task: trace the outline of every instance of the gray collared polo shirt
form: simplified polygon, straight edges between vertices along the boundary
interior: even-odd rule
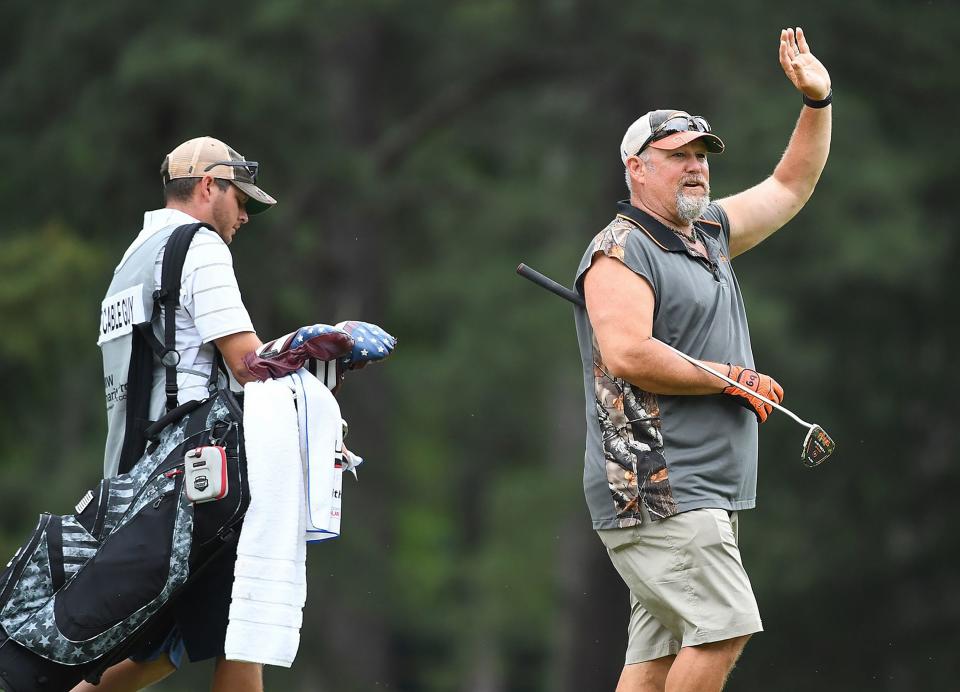
[[[757,468],[757,422],[753,414],[726,395],[678,396],[653,394],[607,372],[585,309],[576,307],[575,319],[583,369],[587,427],[584,476],[585,495],[595,529],[635,526],[642,522],[641,503],[655,520],[703,507],[739,510],[755,507]],[[622,201],[615,218],[588,245],[576,273],[575,288],[583,295],[583,279],[599,252],[617,259],[650,284],[655,296],[652,336],[698,359],[754,367],[746,316],[741,293],[729,259],[729,223],[724,210],[714,202],[694,226],[707,251],[708,259],[690,252],[675,233],[648,214]]]

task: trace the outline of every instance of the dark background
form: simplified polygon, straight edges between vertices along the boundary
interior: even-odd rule
[[[955,504],[958,492],[956,403],[957,278],[958,8],[954,2],[741,2],[719,11],[715,4],[568,0],[460,2],[429,0],[117,3],[2,1],[5,40],[0,41],[0,383],[0,554],[12,554],[41,510],[65,513],[100,474],[104,427],[96,319],[111,270],[140,227],[142,211],[160,206],[159,165],[164,154],[185,139],[210,133],[262,164],[261,184],[281,202],[242,230],[232,248],[243,297],[263,339],[308,323],[357,318],[380,323],[401,339],[392,360],[349,377],[341,400],[353,447],[367,458],[358,485],[346,481],[343,538],[308,550],[309,593],[299,655],[293,669],[267,669],[268,690],[466,692],[612,690],[622,662],[628,596],[590,527],[580,488],[583,439],[582,392],[571,307],[512,274],[521,260],[569,284],[585,244],[612,218],[614,201],[626,196],[617,148],[626,125],[650,108],[681,108],[707,116],[729,148],[711,161],[714,197],[735,193],[769,175],[787,142],[801,103],[776,61],[780,27],[802,25],[816,54],[831,71],[836,97],[832,155],[813,199],[787,228],[735,263],[750,317],[756,362],[785,386],[788,407],[825,427],[839,443],[834,458],[813,471],[798,463],[803,429],[777,413],[762,428],[758,510],[741,514],[741,544],[768,631],[752,639],[729,690],[956,690],[960,597]],[[162,691],[205,689],[210,668],[196,664],[156,687]]]

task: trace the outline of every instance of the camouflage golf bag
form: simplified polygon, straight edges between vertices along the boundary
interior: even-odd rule
[[[229,391],[220,391],[162,431],[150,450],[129,473],[104,480],[84,496],[73,515],[41,514],[37,527],[0,576],[0,685],[12,692],[32,690],[68,690],[85,677],[96,679],[108,666],[125,658],[134,647],[166,632],[165,609],[211,559],[233,542],[249,501],[242,441],[242,419],[238,402]],[[208,444],[225,449],[228,493],[220,500],[194,504],[183,493],[185,455],[191,450]]]

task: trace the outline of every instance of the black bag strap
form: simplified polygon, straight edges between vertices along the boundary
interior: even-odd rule
[[[176,350],[176,311],[180,306],[179,300],[183,266],[187,252],[194,236],[199,229],[210,227],[202,222],[180,226],[169,236],[163,253],[160,290],[154,292],[154,315],[163,307],[164,323],[164,340],[162,352],[158,354],[166,372],[166,411],[169,412],[178,407],[177,366],[180,361],[180,355]]]
[[[156,421],[152,423],[145,429],[144,434],[145,438],[151,442],[156,442],[159,438],[161,432],[172,422],[176,421],[200,407],[203,401],[198,400],[190,400],[166,413]]]
[[[154,354],[159,343],[152,331],[152,323],[147,322],[134,325],[132,335],[132,345],[129,365],[124,437],[119,458],[118,474],[123,474],[128,472],[142,455],[146,446],[146,439],[143,428],[149,424],[151,391],[153,378]]]
[[[166,413],[176,409],[178,404],[177,372],[180,356],[176,349],[176,312],[178,308],[183,265],[192,240],[198,230],[210,226],[202,223],[180,225],[169,236],[163,253],[160,288],[153,293],[154,304],[150,320],[134,326],[128,379],[125,432],[119,460],[118,474],[127,473],[143,454],[147,444],[146,428],[151,425],[149,409],[153,379],[154,355],[159,358],[165,369]],[[164,318],[163,343],[155,335],[153,326],[160,318],[162,306]]]

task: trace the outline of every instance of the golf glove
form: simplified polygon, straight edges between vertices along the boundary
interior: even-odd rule
[[[335,326],[350,335],[354,341],[352,349],[340,359],[340,363],[348,369],[354,369],[361,368],[369,362],[380,361],[387,357],[396,346],[397,339],[375,324],[358,321],[346,321],[339,323]]]
[[[354,340],[347,332],[339,328],[324,324],[316,324],[303,327],[296,331],[262,345],[259,349],[244,356],[243,361],[252,375],[261,381],[286,375],[303,367],[308,359],[315,359],[319,361],[329,361],[338,359],[350,354],[354,346]]]
[[[754,391],[772,401],[779,404],[783,397],[783,389],[772,377],[759,373],[755,370],[736,365],[728,364],[728,377],[749,389]],[[742,390],[731,385],[723,388],[722,393],[734,397],[737,402],[755,414],[759,423],[763,423],[772,411],[772,407],[764,403],[759,399],[750,395]]]

